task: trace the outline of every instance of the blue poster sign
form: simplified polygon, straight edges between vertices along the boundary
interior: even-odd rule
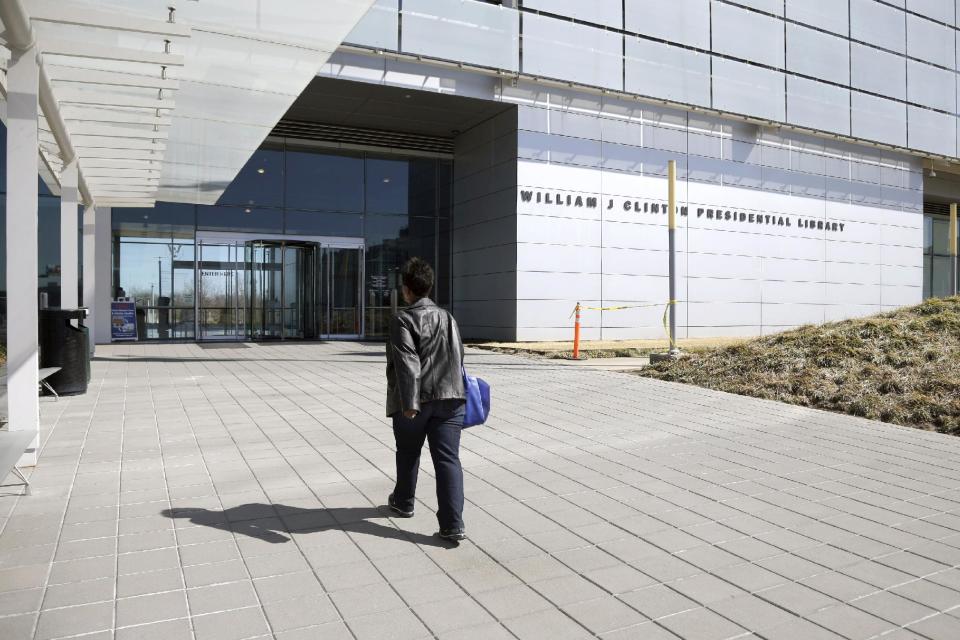
[[[135,302],[131,301],[113,301],[111,304],[111,337],[113,341],[134,340],[138,339]]]

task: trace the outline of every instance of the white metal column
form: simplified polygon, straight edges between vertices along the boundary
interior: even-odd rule
[[[39,68],[36,45],[21,51],[12,51],[7,72],[7,152],[6,238],[7,308],[7,385],[9,430],[39,430],[38,365],[38,128],[39,106],[38,98]],[[39,439],[35,439],[31,447],[20,461],[20,465],[35,465]]]
[[[60,241],[61,263],[61,308],[78,308],[79,296],[78,286],[79,278],[79,259],[78,236],[78,178],[77,161],[75,159],[64,166],[60,177],[61,183],[61,237]]]
[[[96,296],[97,285],[96,260],[96,210],[94,206],[88,205],[84,207],[83,220],[83,306],[88,309],[88,316],[85,323],[88,328],[90,353],[93,354],[95,348]]]

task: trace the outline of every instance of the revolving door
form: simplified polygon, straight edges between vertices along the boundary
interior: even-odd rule
[[[331,242],[309,239],[230,239],[197,237],[197,335],[203,340],[213,340],[358,339],[363,337],[363,243]]]

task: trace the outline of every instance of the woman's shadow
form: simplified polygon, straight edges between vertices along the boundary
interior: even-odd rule
[[[406,531],[371,520],[387,518],[386,507],[374,507],[306,509],[299,507],[258,503],[250,503],[220,511],[203,508],[175,508],[162,510],[162,515],[171,518],[189,518],[191,523],[232,532],[273,543],[285,543],[291,540],[290,534],[306,534],[335,529],[416,543],[425,546],[448,548],[457,546],[438,537]]]

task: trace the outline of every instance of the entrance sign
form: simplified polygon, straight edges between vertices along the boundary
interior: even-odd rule
[[[111,339],[114,341],[135,341],[138,339],[135,302],[131,301],[113,301],[111,304]]]

